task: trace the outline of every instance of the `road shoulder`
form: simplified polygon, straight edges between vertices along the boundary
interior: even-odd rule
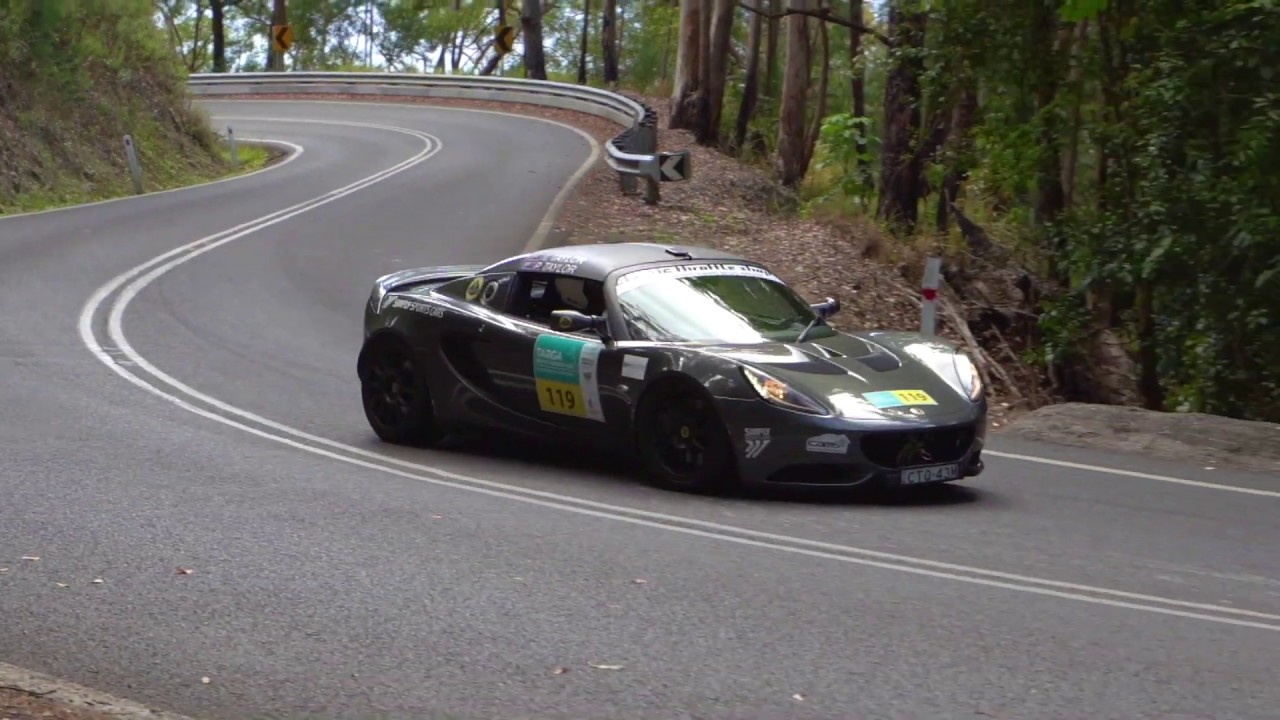
[[[998,433],[1002,436],[1060,445],[1136,453],[1206,466],[1229,467],[1262,472],[1280,472],[1280,424],[1240,420],[1206,414],[1159,412],[1132,407],[1079,403],[1064,403],[1042,407],[1018,417]]]
[[[7,720],[142,720],[194,720],[188,717],[151,708],[136,702],[5,663],[0,663],[0,718]]]

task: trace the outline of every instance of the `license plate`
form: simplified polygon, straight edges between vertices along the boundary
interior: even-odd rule
[[[911,468],[901,472],[901,483],[905,485],[938,482],[958,479],[960,475],[958,463]]]

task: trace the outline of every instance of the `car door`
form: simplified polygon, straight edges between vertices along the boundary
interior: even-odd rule
[[[500,357],[495,355],[492,361],[511,382],[504,388],[513,407],[543,423],[563,431],[591,434],[604,431],[607,411],[612,404],[608,396],[610,381],[604,368],[621,363],[599,336],[591,332],[563,332],[551,323],[551,311],[570,308],[591,315],[603,313],[603,297],[600,283],[576,277],[546,273],[518,273],[504,313],[515,327],[518,341],[512,342],[509,354],[505,347]]]
[[[458,319],[441,338],[441,348],[453,371],[467,385],[465,390],[449,400],[464,414],[489,425],[519,429],[537,416],[532,392],[522,386],[523,378],[513,374],[513,358],[521,355],[521,348],[532,348],[533,341],[528,328],[504,312],[515,280],[515,273],[505,272],[478,276],[455,283],[441,291],[462,302]]]

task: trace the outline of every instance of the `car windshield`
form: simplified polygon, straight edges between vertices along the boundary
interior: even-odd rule
[[[692,342],[742,344],[794,341],[816,316],[809,305],[783,283],[762,271],[763,277],[746,274],[693,274],[682,276],[678,273],[629,282],[629,275],[619,279],[618,300],[622,317],[633,339],[663,342]],[[829,327],[819,321],[806,338],[828,337],[836,333]],[[649,271],[638,271],[632,275],[640,276]]]

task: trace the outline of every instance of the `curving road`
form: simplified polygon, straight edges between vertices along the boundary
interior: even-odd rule
[[[410,265],[491,261],[537,242],[548,209],[595,150],[582,133],[537,120],[454,109],[325,103],[208,102],[239,136],[277,140],[301,148],[287,163],[251,177],[175,192],[0,221],[0,407],[0,568],[0,659],[199,717],[638,718],[1276,718],[1280,701],[1280,479],[994,439],[987,473],[963,486],[927,492],[911,503],[695,498],[651,490],[603,460],[498,446],[490,452],[397,450],[376,443],[361,414],[354,374],[361,306],[374,276]]]

